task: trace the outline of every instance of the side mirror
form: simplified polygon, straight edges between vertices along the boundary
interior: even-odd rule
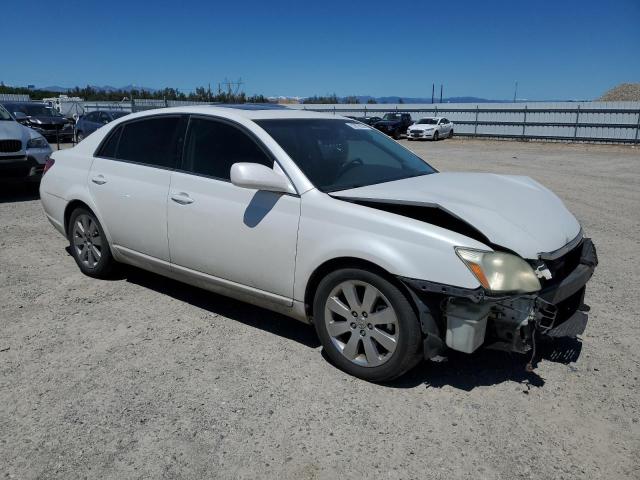
[[[22,112],[13,112],[14,114],[15,119],[18,121],[25,120],[27,119],[27,115]]]
[[[236,186],[244,188],[287,193],[296,193],[288,178],[284,175],[276,172],[272,169],[260,164],[242,162],[233,164],[230,172],[231,182]]]

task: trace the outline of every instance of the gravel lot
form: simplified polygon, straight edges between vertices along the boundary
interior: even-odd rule
[[[524,373],[525,358],[494,352],[452,356],[446,364],[424,363],[391,386],[374,385],[345,375],[325,361],[312,328],[283,317],[128,267],[118,279],[103,282],[82,276],[66,250],[66,241],[47,223],[34,190],[1,188],[0,201],[0,474],[6,478],[328,478],[545,479],[640,478],[639,312],[640,150],[632,147],[527,143],[453,139],[434,143],[403,142],[441,170],[469,170],[530,175],[562,196],[599,248],[600,264],[586,297],[593,310],[577,363],[542,360],[534,374]]]

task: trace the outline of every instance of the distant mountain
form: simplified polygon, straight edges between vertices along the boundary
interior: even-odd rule
[[[48,87],[37,88],[37,90],[48,91],[50,91],[60,93],[66,93],[69,89],[64,87],[56,86],[46,86]]]
[[[360,103],[366,103],[373,98],[378,104],[399,104],[401,99],[403,103],[418,104],[422,104],[431,103],[431,97],[410,97],[388,96],[383,97],[361,96],[357,96]],[[497,100],[466,96],[464,97],[451,97],[443,98],[442,103],[505,103],[512,102],[509,100]],[[434,97],[434,103],[439,103],[439,97],[438,96]]]
[[[158,90],[148,87],[139,86],[133,85],[128,85],[120,87],[115,87],[107,85],[104,86],[88,85],[92,88],[98,91],[112,92],[121,91],[129,91],[134,90],[151,92],[152,93]],[[37,88],[37,90],[46,91],[50,91],[60,93],[66,93],[74,88],[70,88],[57,86],[47,86],[45,87]],[[80,86],[78,87],[82,88],[85,86]]]

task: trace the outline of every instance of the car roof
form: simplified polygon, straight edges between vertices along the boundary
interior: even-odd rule
[[[217,106],[219,105],[196,105],[194,106],[184,106],[164,108],[148,110],[131,115],[131,118],[141,118],[146,116],[162,114],[196,114],[218,116],[232,118],[242,117],[251,120],[282,119],[344,119],[347,118],[331,113],[321,113],[302,109],[282,108],[259,108],[255,107],[243,108],[233,105]]]
[[[16,106],[21,105],[43,105],[49,107],[49,105],[44,102],[36,101],[6,101],[1,103],[4,105],[12,105]]]

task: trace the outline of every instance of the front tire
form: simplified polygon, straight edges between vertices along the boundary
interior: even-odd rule
[[[396,129],[393,134],[393,138],[396,140],[400,140],[402,135],[400,131],[400,129]]]
[[[377,382],[389,381],[401,375],[416,365],[421,359],[421,332],[416,314],[408,299],[398,287],[378,274],[357,268],[349,268],[335,271],[326,276],[320,283],[315,296],[313,310],[316,331],[327,355],[337,367],[352,375],[368,381]]]
[[[76,143],[80,143],[85,137],[83,132],[80,131],[76,133]]]
[[[86,275],[97,278],[107,278],[113,269],[115,262],[112,256],[104,230],[95,216],[92,212],[84,208],[77,208],[71,215],[68,227],[68,234],[72,255],[81,271]]]
[[[454,132],[453,128],[452,128],[449,133],[448,137],[449,139],[453,137],[454,136]]]
[[[439,132],[437,131],[435,131],[432,138],[433,141],[438,141],[439,137]]]

